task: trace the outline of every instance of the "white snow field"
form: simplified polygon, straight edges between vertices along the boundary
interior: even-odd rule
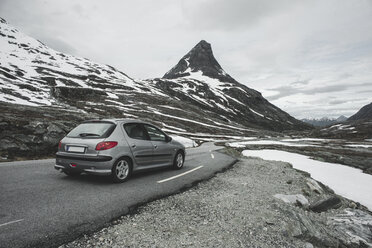
[[[258,157],[267,160],[285,161],[292,164],[294,168],[310,173],[312,178],[319,181],[333,189],[335,193],[357,202],[359,202],[365,206],[370,210],[372,210],[372,175],[363,173],[362,170],[339,164],[323,162],[311,159],[307,156],[283,151],[265,149],[263,150],[245,150],[241,153],[245,156]]]

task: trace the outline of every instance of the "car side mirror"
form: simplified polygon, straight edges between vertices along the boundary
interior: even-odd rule
[[[172,141],[172,137],[168,136],[167,135],[166,142],[168,142]]]

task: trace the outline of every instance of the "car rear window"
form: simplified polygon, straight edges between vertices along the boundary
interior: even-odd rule
[[[107,122],[88,122],[86,123],[82,123],[67,134],[67,137],[74,138],[105,138],[109,137],[115,128],[116,126],[115,124]]]

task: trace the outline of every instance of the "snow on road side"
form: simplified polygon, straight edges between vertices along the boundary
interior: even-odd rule
[[[186,148],[195,147],[197,146],[197,144],[194,140],[184,137],[176,135],[170,135],[170,137],[176,141],[177,141],[184,145]]]
[[[329,141],[329,139],[313,138],[294,138],[292,139],[283,139],[280,141],[289,142],[294,142],[303,141],[318,142],[324,142]]]
[[[371,192],[372,186],[372,175],[363,173],[362,170],[339,164],[323,162],[311,159],[307,156],[283,151],[265,149],[263,150],[244,150],[242,154],[245,156],[259,157],[266,160],[274,160],[288,162],[292,164],[294,168],[311,173],[311,177],[319,181],[333,189],[338,194],[357,202],[361,203],[372,210],[372,196]]]
[[[247,145],[280,145],[284,146],[301,147],[314,146],[316,145],[306,144],[290,143],[272,140],[257,140],[255,141],[248,141],[236,142],[228,143],[228,146],[232,147],[241,148],[246,146]]]
[[[372,145],[360,144],[349,144],[344,146],[346,146],[346,147],[361,148],[372,148]]]

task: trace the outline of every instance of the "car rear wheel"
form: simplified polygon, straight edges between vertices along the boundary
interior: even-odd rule
[[[173,166],[174,169],[178,169],[177,170],[182,168],[184,164],[184,157],[183,153],[179,151],[179,153],[178,151],[174,159]]]
[[[120,158],[115,164],[112,169],[112,178],[114,182],[119,183],[125,182],[130,177],[132,170],[132,166],[131,161],[127,158]]]

